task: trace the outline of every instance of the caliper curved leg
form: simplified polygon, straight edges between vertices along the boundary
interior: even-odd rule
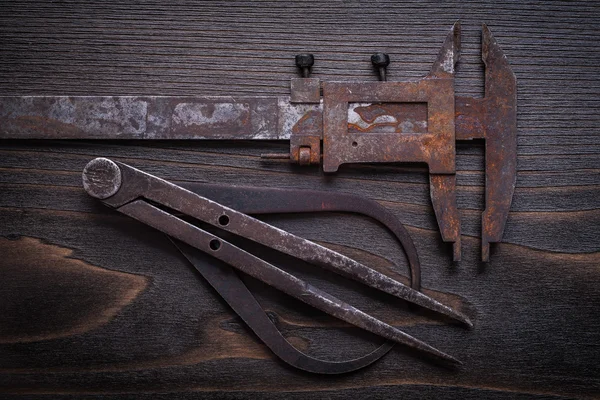
[[[517,143],[516,104],[516,79],[505,56],[487,26],[483,24],[482,43],[482,59],[486,65],[485,84],[485,99],[477,99],[457,97],[455,105],[456,119],[456,140],[467,140],[485,138],[486,160],[486,205],[482,217],[482,261],[487,262],[489,258],[489,244],[501,241],[513,196],[516,180]]]

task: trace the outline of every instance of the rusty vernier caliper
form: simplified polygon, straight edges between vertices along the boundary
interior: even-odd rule
[[[360,163],[421,162],[429,166],[431,198],[443,241],[453,243],[453,257],[456,262],[461,258],[460,221],[456,200],[456,140],[485,139],[486,175],[486,203],[482,218],[482,260],[489,261],[489,243],[501,241],[514,190],[516,177],[516,79],[503,53],[487,26],[483,25],[482,58],[485,64],[485,97],[480,99],[455,96],[454,75],[460,52],[460,23],[456,22],[450,31],[429,74],[418,80],[396,82],[386,81],[387,54],[378,53],[371,60],[379,72],[380,82],[325,82],[309,77],[314,58],[309,54],[297,55],[296,62],[302,71],[302,77],[291,79],[291,95],[287,97],[185,97],[145,96],[91,97],[49,96],[0,97],[0,138],[63,139],[132,139],[285,140],[290,142],[290,154],[263,155],[267,158],[284,158],[301,165],[323,164],[324,173],[335,173],[341,164]]]

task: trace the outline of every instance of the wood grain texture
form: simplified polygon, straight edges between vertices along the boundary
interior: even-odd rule
[[[324,79],[376,80],[368,59],[374,51],[387,51],[393,60],[388,72],[391,81],[425,75],[453,21],[462,18],[463,48],[457,79],[457,94],[471,96],[483,95],[483,66],[480,60],[480,23],[487,23],[509,59],[518,80],[518,173],[516,189],[503,243],[493,247],[490,264],[479,263],[480,215],[483,207],[484,161],[482,143],[458,145],[458,198],[463,225],[463,261],[452,265],[450,249],[441,242],[429,198],[426,170],[404,166],[344,166],[336,176],[323,176],[319,169],[260,162],[259,153],[286,150],[282,143],[183,142],[1,141],[0,148],[0,396],[4,398],[249,398],[277,399],[416,398],[499,399],[600,398],[600,139],[597,128],[600,122],[600,6],[597,2],[469,1],[439,2],[351,1],[317,2],[210,2],[149,0],[129,3],[112,0],[99,3],[80,1],[0,1],[0,95],[286,95],[295,69],[292,56],[304,50],[315,53],[314,75]],[[162,235],[99,204],[81,189],[81,170],[95,156],[110,157],[177,183],[208,182],[327,190],[359,194],[375,199],[395,213],[413,234],[423,267],[423,284],[428,293],[468,313],[476,327],[469,331],[427,314],[410,312],[405,305],[304,264],[281,260],[293,273],[461,359],[465,366],[453,371],[431,364],[399,346],[372,367],[346,376],[326,377],[302,373],[281,363],[263,346]],[[371,351],[381,340],[334,320],[249,278],[244,280],[290,342],[311,355],[334,361]],[[389,274],[393,263],[406,275],[406,261],[394,239],[368,218],[334,213],[317,216],[269,216],[266,221],[356,257]]]

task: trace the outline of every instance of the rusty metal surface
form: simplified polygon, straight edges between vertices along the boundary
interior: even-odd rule
[[[460,52],[460,25],[456,23],[448,35],[432,68],[430,74],[419,80],[400,82],[323,82],[323,167],[325,172],[335,172],[341,164],[363,162],[424,162],[428,164],[431,173],[455,174],[454,97],[454,68]],[[394,115],[390,115],[397,126],[414,124],[425,115],[427,115],[424,132],[398,134],[397,129],[392,132],[380,131],[376,133],[357,130],[355,123],[348,123],[348,110],[351,103],[374,103],[380,106],[379,112],[386,110],[381,103],[402,104],[394,106],[408,109],[415,108],[420,114],[421,118],[416,118],[412,113],[399,120]]]
[[[454,74],[460,51],[460,24],[456,23],[449,33],[429,74],[420,80],[401,82],[369,82],[359,83],[327,82],[323,83],[323,168],[325,172],[336,172],[341,164],[350,163],[397,162],[425,162],[429,168],[431,188],[431,198],[443,241],[453,242],[453,259],[458,262],[461,258],[460,225],[455,190],[455,111]],[[367,130],[354,121],[363,121],[367,118]],[[351,103],[368,103],[361,107],[353,107]],[[404,111],[403,118],[398,118],[399,111]],[[360,119],[352,118],[355,113]]]
[[[321,96],[320,93],[320,80],[317,78],[291,78],[290,89],[291,93],[290,100],[291,103],[320,103]]]
[[[426,162],[432,173],[454,173],[455,142],[454,133],[454,88],[452,79],[425,79],[417,82],[375,82],[355,83],[323,82],[324,103],[323,108],[323,168],[325,172],[336,172],[340,165],[348,163],[387,162]],[[427,133],[409,133],[403,134],[383,132],[348,132],[348,104],[357,102],[374,103],[427,103]]]
[[[307,112],[318,109],[320,105],[292,105],[287,98],[249,97],[208,97],[120,96],[116,97],[78,96],[25,96],[21,97],[0,97],[0,138],[11,139],[211,139],[241,139],[266,140],[289,139],[294,126]]]
[[[302,72],[302,78],[291,79],[291,97],[164,97],[156,96],[134,97],[0,97],[0,138],[19,138],[52,139],[67,138],[108,139],[214,139],[290,140],[290,152],[283,154],[265,154],[265,158],[283,160],[302,165],[322,164],[326,173],[336,172],[340,165],[350,163],[422,162],[429,166],[431,198],[443,241],[453,243],[453,260],[461,259],[460,236],[461,228],[456,202],[455,155],[456,140],[484,139],[486,143],[486,207],[482,217],[482,260],[489,260],[489,243],[501,241],[516,182],[516,79],[503,53],[487,26],[483,25],[482,58],[486,67],[484,99],[454,96],[454,75],[460,52],[460,23],[456,22],[450,31],[428,75],[414,81],[390,82],[385,80],[385,69],[390,61],[384,53],[373,55],[372,61],[380,76],[380,82],[322,82],[309,76],[314,57],[309,54],[299,54],[295,61]]]
[[[226,241],[221,238],[203,230],[154,205],[157,204],[281,252],[332,271],[415,304],[440,313],[472,326],[468,318],[462,314],[411,288],[334,251],[281,230],[212,200],[121,163],[115,163],[106,159],[94,159],[86,166],[84,174],[98,170],[114,172],[93,175],[99,179],[83,178],[102,188],[116,184],[117,175],[121,177],[121,183],[116,194],[103,200],[104,203],[195,248],[207,253],[249,275],[335,317],[388,339],[422,351],[434,357],[451,362],[458,362],[454,358],[318,289]],[[88,193],[96,197],[97,191],[92,188]],[[106,163],[114,163],[114,168],[105,168]]]
[[[364,132],[377,133],[428,133],[427,118],[427,103],[349,103],[348,110],[348,133],[355,133]]]

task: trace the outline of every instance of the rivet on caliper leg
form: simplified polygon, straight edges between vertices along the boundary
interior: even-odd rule
[[[88,163],[85,167],[82,174],[84,190],[91,196],[100,199],[105,199],[114,195],[120,188],[122,180],[120,168],[112,161],[106,158],[96,158]]]

